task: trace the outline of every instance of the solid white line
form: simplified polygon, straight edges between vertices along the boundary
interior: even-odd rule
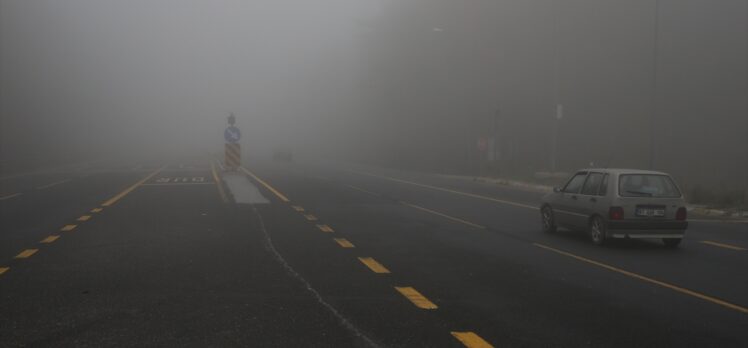
[[[535,210],[539,209],[538,207],[516,202],[504,200],[491,197],[459,191],[420,183],[404,180],[386,176],[382,176],[365,172],[364,172],[350,170],[348,171],[356,174],[369,176],[415,186],[451,193],[468,197],[480,199],[494,202],[504,204]]]
[[[360,330],[348,319],[334,307],[329,303],[323,299],[319,292],[285,260],[281,254],[277,251],[269,234],[265,227],[264,220],[262,216],[253,204],[251,209],[257,218],[258,225],[264,236],[265,249],[271,252],[276,259],[286,271],[291,276],[301,282],[306,289],[313,295],[317,302],[329,311],[339,320],[340,324],[354,335],[360,338],[364,343],[370,347],[380,347],[376,343]]]
[[[48,188],[61,184],[65,183],[70,181],[72,179],[66,179],[60,181],[37,187],[36,189],[40,190]]]
[[[744,219],[733,220],[729,220],[723,219],[725,220],[711,219],[690,219],[690,217],[687,221],[691,222],[708,223],[739,223],[737,224],[744,223],[748,223],[748,220]]]
[[[140,186],[176,186],[195,185],[212,185],[216,183],[212,182],[199,182],[197,183],[161,183],[143,184]]]
[[[1,197],[0,196],[0,201],[16,197],[22,195],[22,193],[17,193],[9,195]]]

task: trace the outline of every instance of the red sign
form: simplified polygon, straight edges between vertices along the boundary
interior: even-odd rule
[[[477,147],[478,151],[484,152],[487,151],[488,147],[488,139],[484,137],[479,137],[477,143]]]

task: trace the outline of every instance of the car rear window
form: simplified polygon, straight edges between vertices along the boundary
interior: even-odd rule
[[[624,174],[619,177],[619,195],[625,197],[651,197],[674,198],[682,196],[670,177],[666,175],[650,174]]]

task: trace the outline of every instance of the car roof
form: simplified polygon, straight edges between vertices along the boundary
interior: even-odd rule
[[[664,175],[670,175],[663,172],[657,171],[637,169],[613,168],[585,168],[577,170],[577,172],[586,171],[599,172],[615,174],[643,174]]]

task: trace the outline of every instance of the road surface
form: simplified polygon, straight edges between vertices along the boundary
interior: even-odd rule
[[[216,161],[204,159],[178,163],[153,163],[78,169],[3,178],[0,182],[0,346],[63,346],[440,347],[748,347],[748,223],[692,222],[684,244],[674,251],[650,241],[618,242],[603,248],[593,246],[581,232],[562,231],[552,235],[541,233],[537,208],[541,193],[442,176],[347,164],[249,161],[240,173],[226,174]],[[243,179],[249,191],[240,193]]]

